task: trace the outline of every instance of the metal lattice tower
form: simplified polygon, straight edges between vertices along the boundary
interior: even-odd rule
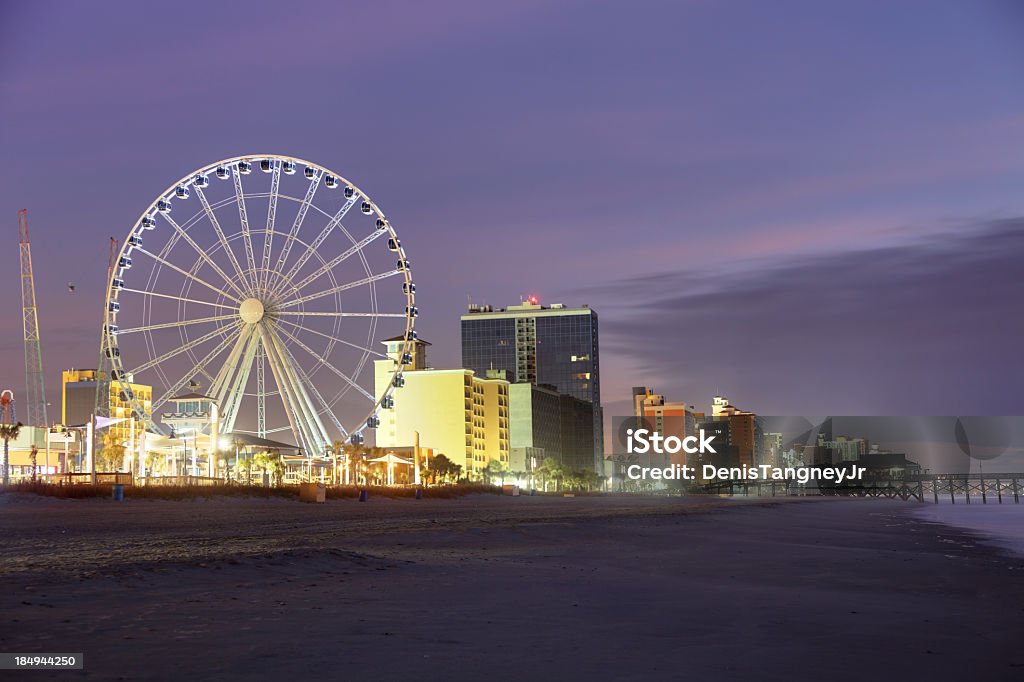
[[[105,297],[104,321],[101,333],[101,345],[99,358],[97,363],[96,382],[95,415],[105,417],[113,416],[110,411],[111,361],[116,350],[116,345],[113,340],[109,322],[109,304]],[[112,236],[109,245],[108,264],[106,278],[106,286],[108,289],[113,276],[118,250],[118,241]]]
[[[27,208],[18,211],[19,225],[19,242],[23,315],[26,390],[26,423],[31,426],[49,426],[47,415],[39,331],[27,216]]]

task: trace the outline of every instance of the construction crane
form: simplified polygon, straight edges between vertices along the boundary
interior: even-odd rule
[[[31,426],[49,427],[47,413],[39,331],[27,215],[27,209],[20,209],[18,213],[19,223],[19,240],[22,293],[26,389],[26,423]]]
[[[114,416],[110,413],[110,374],[111,364],[110,359],[115,347],[112,333],[107,323],[109,317],[107,311],[109,302],[107,298],[109,292],[118,255],[118,240],[111,236],[110,238],[107,273],[103,292],[104,298],[104,320],[101,335],[101,345],[99,359],[97,364],[96,381],[95,416],[110,417]]]

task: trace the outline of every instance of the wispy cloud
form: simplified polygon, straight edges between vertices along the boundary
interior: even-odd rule
[[[735,400],[763,412],[798,413],[824,409],[830,413],[888,414],[1024,413],[1024,364],[1018,360],[1020,341],[1024,336],[1024,279],[1020,275],[1024,254],[1024,218],[967,228],[907,245],[768,261],[742,272],[668,272],[622,281],[594,294],[602,300],[604,356],[617,356],[673,397],[701,403],[718,387]]]

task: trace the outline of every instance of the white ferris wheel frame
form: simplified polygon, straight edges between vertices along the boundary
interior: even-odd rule
[[[278,154],[252,154],[227,158],[201,167],[171,184],[144,210],[121,245],[107,283],[100,353],[110,365],[110,381],[135,415],[144,415],[151,429],[167,434],[166,427],[152,420],[158,409],[199,375],[210,381],[210,394],[219,408],[222,432],[233,431],[243,398],[253,396],[257,406],[257,436],[288,430],[308,456],[325,453],[333,441],[323,420],[327,420],[347,443],[363,443],[363,431],[379,425],[378,411],[392,407],[415,341],[415,286],[405,251],[393,227],[369,196],[341,175],[307,160]],[[356,380],[370,356],[388,357],[373,348],[377,321],[382,318],[404,318],[403,346],[386,390],[378,397]],[[402,276],[405,311],[385,312],[378,310],[375,282],[398,276]],[[345,426],[335,414],[333,406],[351,389],[370,403],[365,416],[358,423]],[[166,387],[146,411],[130,386],[136,375],[151,369]],[[389,249],[398,259],[394,270],[372,273],[363,249],[387,235]],[[116,337],[133,333],[144,334],[148,359],[133,367],[125,367]],[[142,325],[122,330],[116,325],[123,294],[142,295]],[[159,206],[185,200],[175,196],[181,187],[194,194],[202,208],[180,224]],[[143,223],[161,219],[173,233],[157,254],[133,242],[151,229]],[[370,287],[371,310],[355,312],[341,310],[339,293],[362,286]],[[326,357],[338,343],[364,351],[356,367],[347,372],[334,366]],[[320,185],[344,189],[345,203],[333,215],[312,203]],[[127,272],[133,252],[155,263],[143,288],[128,287]],[[300,169],[310,183],[303,198],[280,194],[280,181],[289,163],[291,174]],[[352,235],[341,221],[360,202],[359,211],[377,220],[369,236]],[[339,328],[344,317],[370,317],[366,340],[361,343],[340,337]],[[245,193],[241,178],[257,166],[272,176],[270,192]],[[203,191],[212,175],[226,181],[225,170],[230,176],[235,194],[211,204]],[[351,257],[360,258],[367,277],[339,284],[332,269]],[[310,378],[322,369],[345,382],[345,389],[326,400]],[[153,298],[177,299],[177,320],[150,324]],[[153,291],[156,279],[165,267],[186,278],[177,296]],[[288,233],[275,229],[277,202],[282,198],[300,204]],[[184,345],[158,355],[152,331],[178,328]],[[267,430],[266,399],[278,394],[290,424]],[[251,228],[246,198],[269,198],[265,228]],[[233,203],[238,205],[240,232],[225,233],[217,218],[215,210]],[[328,260],[317,249],[337,230],[351,242],[351,246]],[[328,221],[314,239],[298,238],[301,226],[312,209]],[[218,238],[215,246],[203,249],[188,231],[205,221]],[[161,367],[169,359],[184,354],[194,366],[191,371],[172,378]],[[172,262],[168,252],[181,241],[196,253],[192,266]],[[330,333],[302,326],[304,315],[334,318]],[[334,296],[334,312],[305,311],[304,303]],[[196,324],[216,324],[214,330],[189,340],[182,328]],[[309,373],[295,358],[289,344],[318,361]],[[328,339],[328,346],[320,354],[302,338],[309,334]],[[217,294],[216,302],[188,297],[193,285]],[[223,250],[234,274],[229,274],[212,257]],[[205,317],[187,318],[185,305],[206,309]],[[213,282],[196,274],[205,264],[218,275]],[[286,239],[276,261],[272,263],[274,237]],[[324,277],[329,288],[303,293],[305,288]],[[251,303],[260,299],[275,302],[271,313]],[[276,390],[268,391],[264,368],[269,364]],[[256,369],[256,393],[246,393],[252,368]],[[193,350],[219,339],[200,359]],[[245,266],[231,245],[241,241]],[[263,235],[262,252],[253,247],[254,236]],[[312,260],[314,271],[299,278],[300,271]],[[296,259],[288,261],[294,247],[302,249]]]

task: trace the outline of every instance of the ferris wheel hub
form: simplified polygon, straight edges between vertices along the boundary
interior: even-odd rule
[[[265,310],[262,301],[256,298],[248,298],[241,302],[239,309],[239,314],[243,322],[247,324],[256,324],[263,318]]]

